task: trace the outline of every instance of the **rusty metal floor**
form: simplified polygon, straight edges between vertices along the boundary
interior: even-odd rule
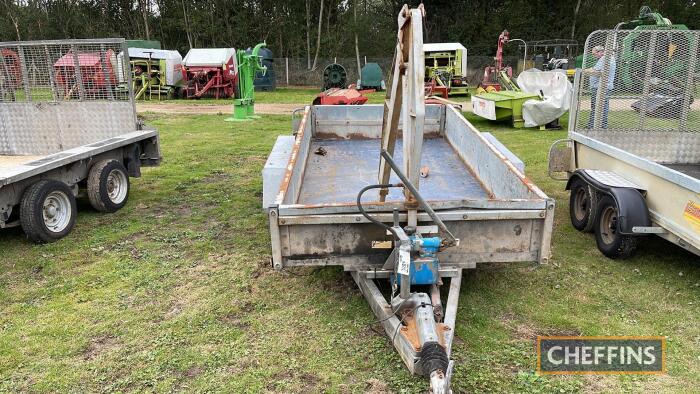
[[[335,203],[351,203],[356,201],[357,193],[365,186],[377,183],[379,161],[380,139],[371,140],[327,140],[313,141],[307,163],[300,193],[297,203],[308,205]],[[429,177],[421,178],[419,188],[424,198],[429,201],[445,201],[469,199],[488,199],[489,195],[474,175],[466,166],[446,140],[442,138],[432,138],[424,140],[422,159],[422,166],[429,166]],[[401,189],[391,189],[387,201],[398,201],[403,199]],[[397,163],[402,163],[402,141],[398,139],[394,156]],[[377,191],[368,191],[363,197],[363,201],[376,201],[378,197]],[[326,151],[325,155],[314,154],[321,147]],[[399,182],[398,178],[392,173],[392,183]]]

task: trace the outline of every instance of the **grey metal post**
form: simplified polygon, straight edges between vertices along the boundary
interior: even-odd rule
[[[574,77],[573,89],[572,94],[572,99],[569,112],[568,131],[571,132],[577,130],[578,117],[579,111],[579,96],[581,89],[580,90],[582,79],[582,69],[576,69]]]
[[[25,94],[25,101],[30,102],[32,101],[29,74],[26,65],[24,49],[22,45],[18,45],[18,54],[20,62],[20,67],[23,81],[23,85]]]
[[[134,119],[134,123],[138,125],[138,118],[136,114],[136,106],[133,89],[132,73],[131,69],[130,58],[127,44],[125,40],[121,40],[120,44],[121,44],[123,56],[123,61],[122,72],[124,73],[124,77],[126,81],[126,89],[128,97],[133,109]]]
[[[688,73],[684,93],[684,97],[681,115],[679,125],[679,131],[685,131],[687,126],[687,120],[690,107],[690,101],[694,93],[695,88],[694,79],[694,74],[695,74],[698,50],[698,41],[700,40],[700,36],[697,32],[693,32],[692,42],[690,50],[690,60],[688,66]]]
[[[4,56],[2,55],[2,51],[0,51],[0,71],[2,79],[6,81],[9,79],[9,74],[6,69]],[[0,102],[5,101],[5,85],[4,83],[0,83]],[[12,92],[12,90],[8,88],[7,92]]]
[[[55,73],[54,73],[52,57],[51,58],[50,52],[48,48],[48,45],[44,45],[44,52],[47,62],[47,67],[49,78],[49,82],[52,93],[53,101],[58,101],[59,95],[56,86]]]
[[[106,91],[108,100],[113,100],[113,94],[112,89],[113,85],[110,74],[108,65],[109,67],[108,61],[111,59],[107,59],[106,52],[106,48],[104,44],[100,44],[100,61],[102,65],[103,69],[103,73],[106,83]]]
[[[649,89],[651,74],[655,52],[658,33],[655,30],[651,35],[647,56],[648,56],[645,66],[645,70],[642,93],[642,103],[639,114],[638,130],[644,130],[649,102]]]
[[[287,56],[285,59],[285,69],[286,81],[286,85],[289,86],[289,59]]]
[[[75,76],[77,88],[78,88],[79,98],[81,101],[85,99],[85,94],[83,82],[82,77],[82,73],[80,67],[79,54],[76,45],[71,45],[71,51],[73,56],[73,60],[75,71]]]

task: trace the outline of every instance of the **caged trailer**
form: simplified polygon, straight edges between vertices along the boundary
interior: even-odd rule
[[[116,67],[115,53],[126,52],[125,42],[121,38],[95,40],[36,41],[0,43],[0,53],[16,53],[20,74],[18,78],[8,66],[1,69],[2,81],[16,81],[0,85],[0,228],[21,226],[29,239],[41,243],[56,241],[71,232],[76,220],[76,197],[83,191],[95,209],[102,212],[115,212],[126,204],[130,188],[129,177],[140,177],[141,167],[157,165],[160,160],[158,131],[144,128],[137,120],[132,91],[119,87],[119,79],[132,76],[128,67]]]
[[[593,32],[586,41],[586,54],[596,47],[604,47],[602,69],[594,74],[577,71],[570,114],[568,139],[556,142],[550,151],[549,168],[551,177],[567,180],[566,189],[570,191],[570,220],[577,231],[594,232],[598,249],[606,256],[613,258],[630,256],[634,252],[642,237],[655,234],[700,256],[700,102],[693,99],[700,89],[700,31],[665,29],[611,30]],[[626,70],[634,68],[640,86],[626,84]],[[594,86],[596,77],[600,81],[612,81],[612,89],[607,92]],[[593,62],[584,61],[584,68],[592,68]],[[613,73],[613,63],[618,69]]]
[[[184,98],[231,98],[236,96],[238,81],[238,66],[235,48],[191,48],[182,62],[182,70],[185,87],[181,90]]]
[[[432,393],[449,393],[453,366],[452,349],[463,269],[487,262],[546,262],[549,258],[554,209],[554,202],[523,175],[507,157],[510,153],[490,142],[451,105],[426,105],[424,95],[423,28],[424,8],[409,9],[405,4],[398,17],[398,37],[392,79],[385,105],[308,106],[304,109],[294,136],[280,136],[263,170],[263,206],[268,209],[273,267],[278,270],[298,266],[343,266],[351,275],[410,372],[428,378]],[[448,288],[445,303],[439,290],[444,287]]]

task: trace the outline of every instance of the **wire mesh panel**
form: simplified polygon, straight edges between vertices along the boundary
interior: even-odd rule
[[[622,30],[596,31],[589,36],[586,42],[582,70],[577,79],[577,102],[574,108],[572,130],[600,140],[643,157],[662,163],[700,163],[700,101],[694,100],[699,92],[700,75],[699,48],[700,32],[670,28],[662,29]]]
[[[128,54],[124,40],[120,39],[100,40],[33,41],[0,43],[0,154],[47,154],[113,137],[135,129],[136,119],[130,80],[130,70],[117,60],[120,54]]]

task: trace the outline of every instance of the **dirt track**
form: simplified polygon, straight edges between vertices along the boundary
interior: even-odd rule
[[[231,114],[233,110],[233,104],[192,104],[170,103],[165,102],[163,103],[137,103],[137,112],[148,112],[168,114]],[[259,114],[276,114],[291,115],[294,109],[302,108],[305,104],[279,104],[255,103],[255,112]]]

